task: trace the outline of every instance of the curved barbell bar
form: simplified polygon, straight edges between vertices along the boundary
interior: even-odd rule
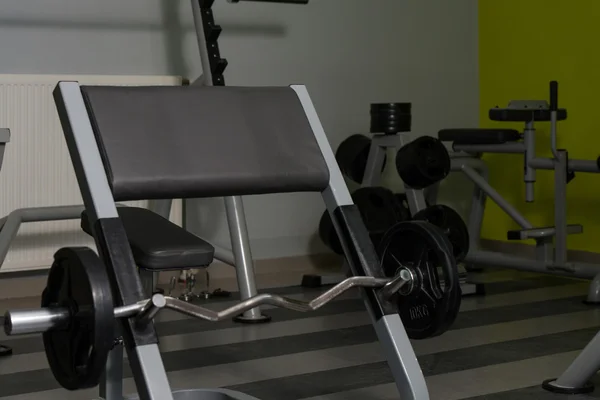
[[[389,298],[399,291],[401,287],[412,280],[412,274],[400,271],[394,279],[359,276],[349,277],[309,302],[289,298],[273,294],[261,294],[240,302],[230,307],[220,311],[215,311],[171,297],[166,297],[161,294],[155,294],[149,299],[130,305],[114,308],[114,318],[126,318],[136,316],[138,323],[144,324],[150,322],[162,308],[171,309],[189,316],[213,322],[220,321],[234,316],[261,305],[270,305],[295,311],[304,312],[317,310],[351,288],[357,287],[381,289],[384,296]],[[71,316],[67,308],[56,307],[28,310],[6,311],[4,318],[4,330],[7,335],[18,335],[34,333],[42,333],[52,329],[60,329],[68,324]]]

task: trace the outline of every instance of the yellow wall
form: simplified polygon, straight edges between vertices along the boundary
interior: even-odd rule
[[[495,106],[504,106],[512,99],[548,99],[548,84],[551,79],[559,81],[559,106],[568,108],[568,119],[558,124],[558,146],[569,150],[569,158],[596,159],[600,153],[600,0],[501,0],[479,0],[480,115],[482,127],[511,126],[488,121],[488,109]],[[524,203],[523,158],[517,155],[494,154],[484,156],[490,167],[491,183],[535,225],[553,225],[553,173],[545,171],[538,171],[535,203]],[[568,223],[583,223],[585,234],[569,236],[569,248],[600,252],[600,175],[579,173],[568,186]],[[507,230],[518,228],[492,201],[488,201],[482,237],[505,241]],[[537,156],[550,156],[549,127],[548,123],[538,123]],[[521,130],[522,124],[513,125]]]

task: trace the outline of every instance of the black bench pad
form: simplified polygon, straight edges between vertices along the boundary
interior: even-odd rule
[[[135,207],[118,207],[118,212],[124,226],[135,261],[138,267],[149,270],[173,270],[204,267],[209,265],[213,261],[214,247],[207,242],[159,215],[147,209]],[[84,232],[92,235],[86,211],[81,215],[81,226]]]
[[[508,142],[520,140],[520,135],[518,131],[513,129],[497,129],[461,128],[459,129],[444,129],[439,131],[439,139],[442,141],[454,142],[454,144],[502,144]]]

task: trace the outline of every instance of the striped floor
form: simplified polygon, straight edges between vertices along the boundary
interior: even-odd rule
[[[362,303],[355,293],[349,293],[317,312],[306,314],[277,309],[264,310],[274,318],[269,325],[245,326],[231,322],[211,323],[189,319],[173,313],[164,312],[156,324],[165,365],[173,388],[221,387],[242,391],[263,400],[338,400],[397,399],[398,395]],[[461,399],[517,400],[528,399],[600,399],[600,393],[584,396],[553,395],[542,390],[539,384],[545,379],[558,376],[600,328],[600,309],[581,303],[587,288],[587,283],[523,274],[518,280],[500,280],[487,284],[487,296],[463,299],[461,313],[452,329],[440,337],[413,343],[433,398],[446,400]],[[0,400],[54,400],[91,399],[98,395],[96,389],[70,393],[59,388],[48,369],[40,336],[10,338],[0,335],[0,342],[14,347],[14,356],[0,360]],[[313,298],[317,292],[294,287],[270,290],[300,299]],[[126,366],[125,389],[134,392],[130,371]],[[230,303],[232,299],[210,302],[210,308],[220,309]]]

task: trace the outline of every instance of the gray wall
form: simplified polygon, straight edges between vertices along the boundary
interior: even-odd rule
[[[477,10],[475,1],[316,0],[304,7],[253,3],[233,5],[217,0],[214,9],[217,22],[225,28],[221,43],[222,55],[231,62],[226,74],[227,83],[233,85],[284,85],[292,83],[306,83],[334,148],[349,134],[367,131],[369,102],[408,101],[413,103],[413,135],[435,134],[440,127],[475,126],[478,120],[477,36]],[[172,0],[3,0],[0,18],[0,73],[34,74],[170,74],[195,78],[201,71],[193,28],[189,2]],[[254,255],[258,258],[303,254],[322,250],[314,233],[323,207],[318,195],[295,194],[246,198],[245,202]],[[202,223],[199,233],[224,245],[229,241],[221,200],[201,200],[189,217]],[[385,177],[391,185],[398,185],[397,178],[389,170]]]

